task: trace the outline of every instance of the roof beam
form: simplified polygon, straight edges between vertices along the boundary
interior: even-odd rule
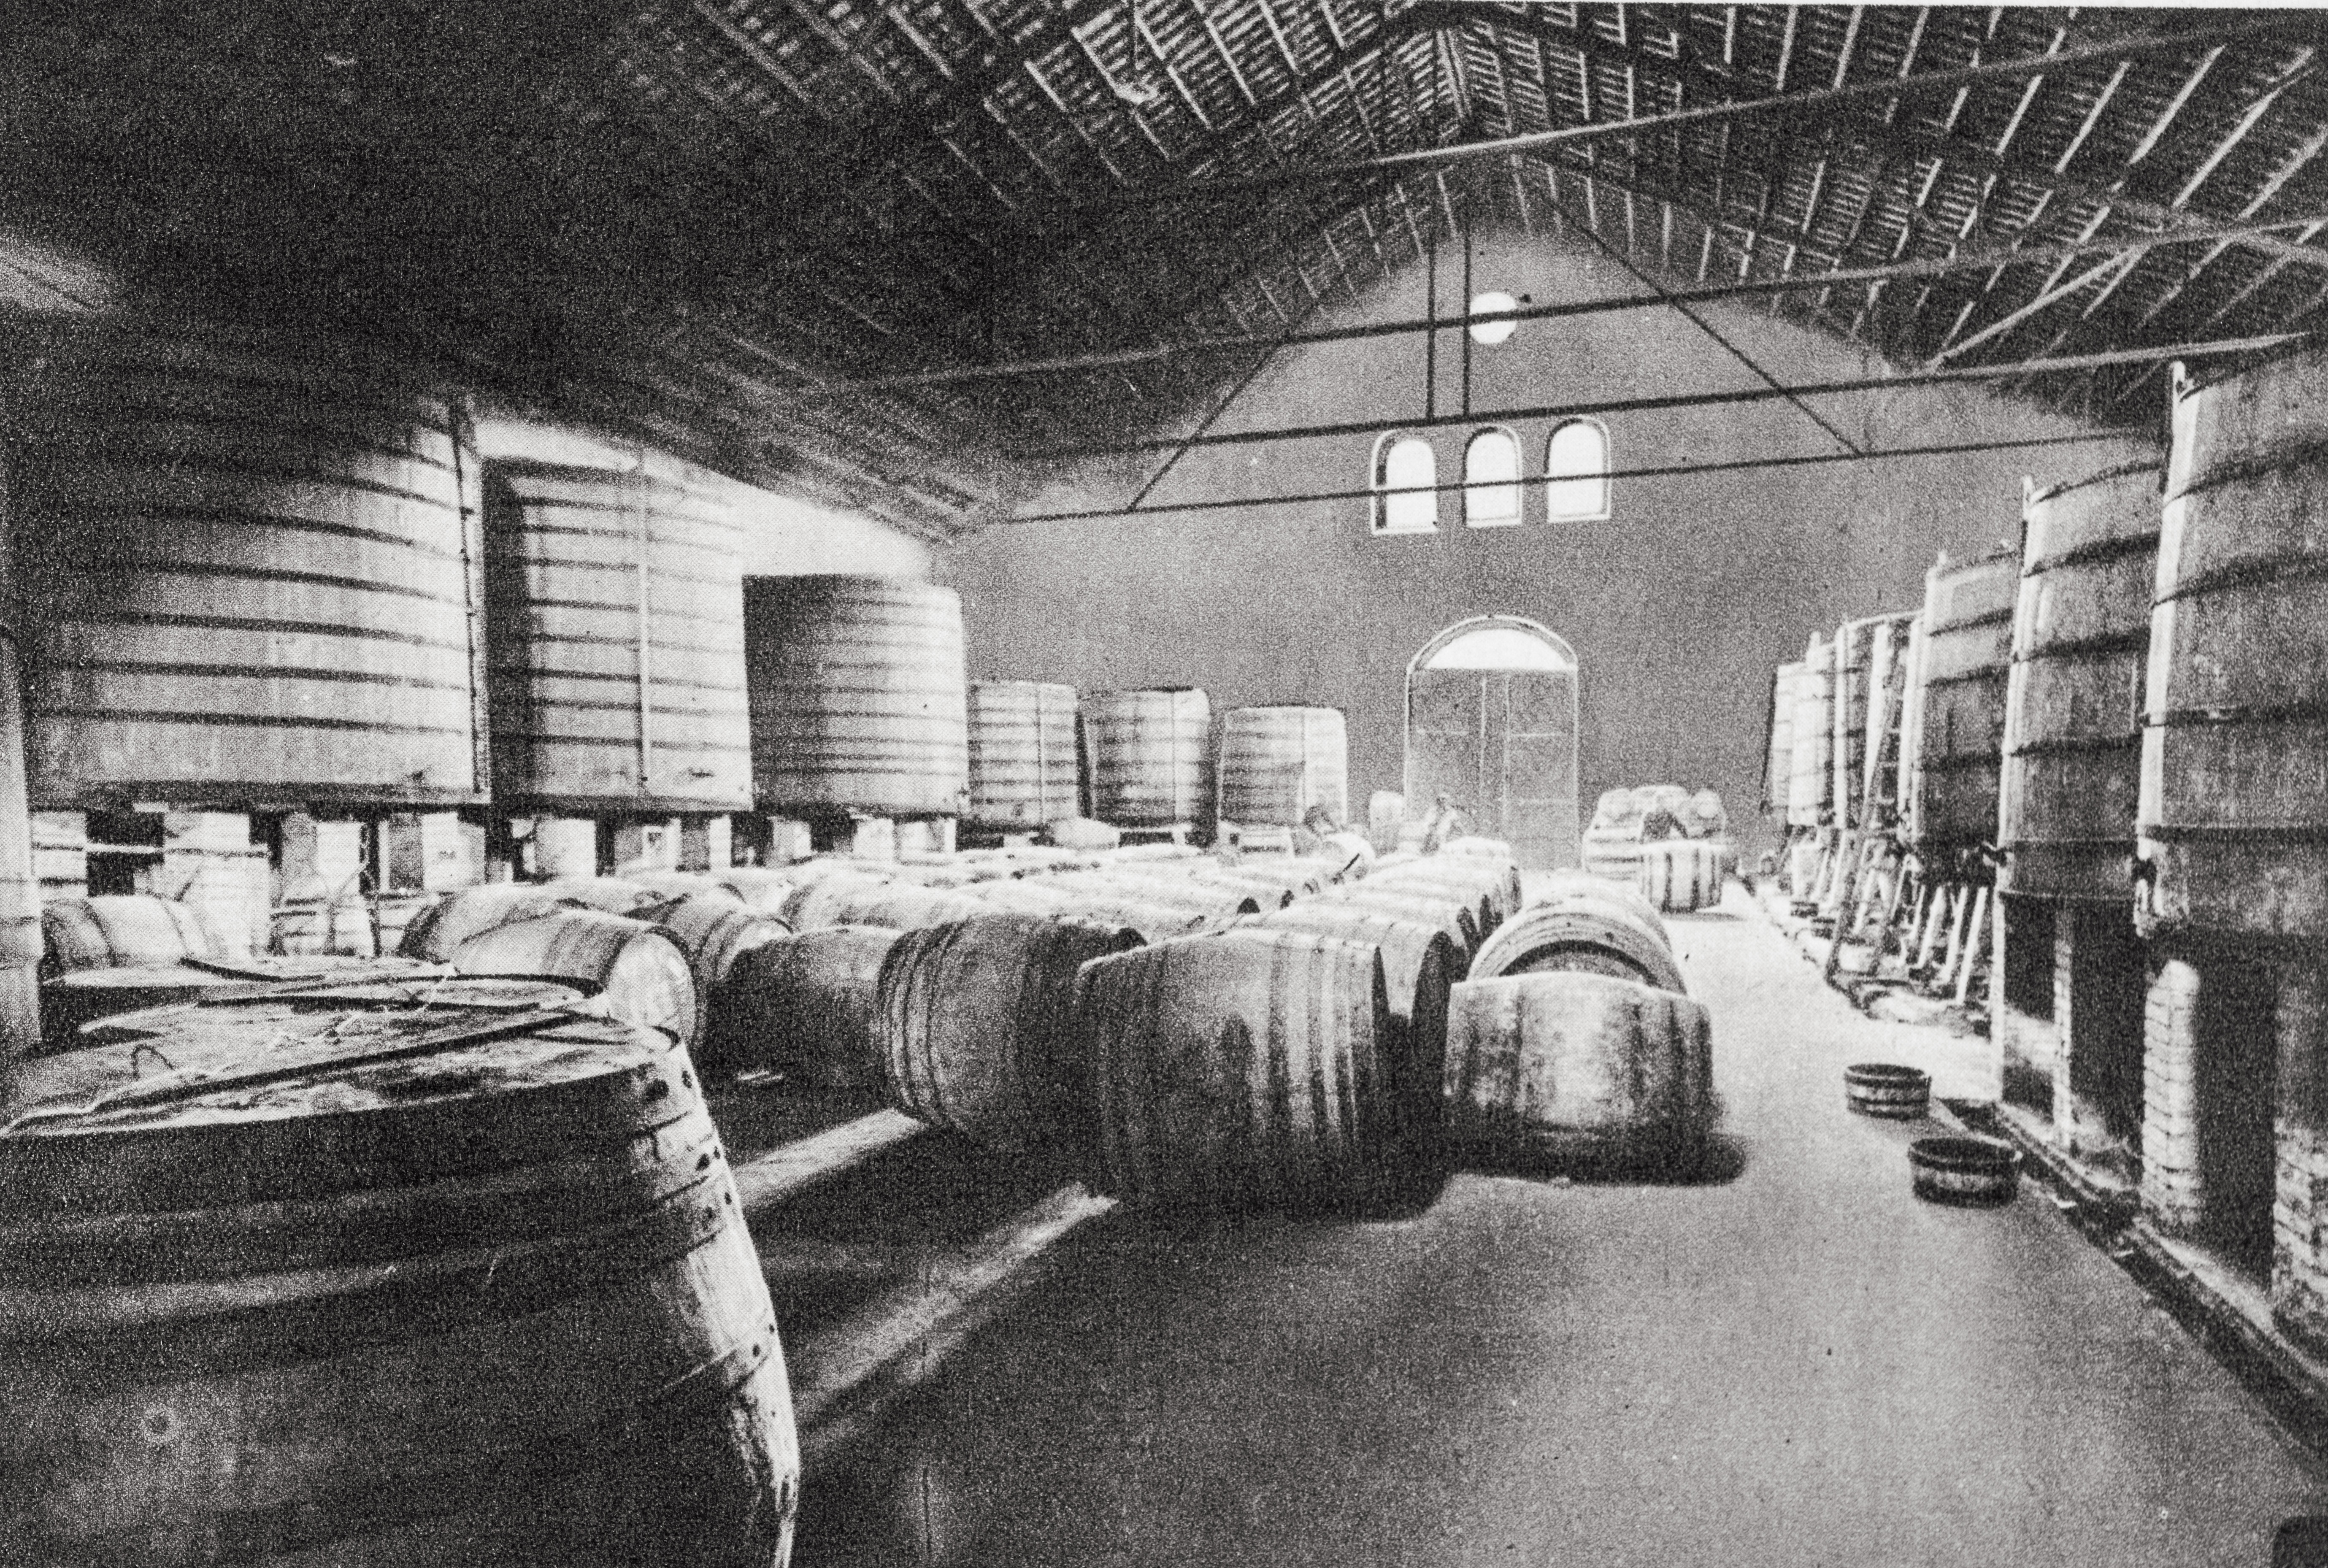
[[[2134,37],[2051,54],[2024,57],[1849,86],[1705,104],[1666,113],[1420,149],[1375,158],[1334,162],[1248,175],[1165,184],[1121,197],[1126,205],[1217,198],[1310,182],[1344,178],[1380,169],[1434,165],[1543,150],[1566,144],[1626,137],[1683,125],[1706,125],[1769,114],[1831,113],[1888,102],[1901,96],[2066,71],[2091,64],[2190,51],[2312,25],[2310,17],[2276,14],[2167,33]]]

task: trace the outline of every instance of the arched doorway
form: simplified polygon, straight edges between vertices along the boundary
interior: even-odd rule
[[[1411,662],[1406,678],[1405,790],[1411,811],[1419,812],[1441,793],[1463,809],[1481,832],[1510,840],[1524,868],[1573,868],[1580,864],[1577,735],[1577,664],[1570,645],[1542,625],[1515,615],[1485,615],[1460,622],[1435,636]]]

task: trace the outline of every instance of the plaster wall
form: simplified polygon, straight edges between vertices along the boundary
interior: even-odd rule
[[[1362,420],[1368,434],[1190,451],[1150,500],[1155,517],[995,525],[954,546],[937,568],[963,595],[972,676],[1065,681],[1085,690],[1193,683],[1209,690],[1216,711],[1254,703],[1324,703],[1347,714],[1354,811],[1372,790],[1402,788],[1405,666],[1433,634],[1469,615],[1504,612],[1540,621],[1574,646],[1581,662],[1581,778],[1586,811],[1602,788],[1658,781],[1720,790],[1741,831],[1756,819],[1770,671],[1845,618],[1921,604],[1923,574],[1940,549],[1960,558],[2017,541],[2022,475],[2051,483],[2131,459],[2147,449],[2124,438],[2016,451],[1618,479],[1607,521],[1546,523],[1542,491],[1526,492],[1519,527],[1467,529],[1459,494],[1441,495],[1437,533],[1376,538],[1364,498],[1205,512],[1171,510],[1192,501],[1347,489],[1367,484],[1375,431],[1413,418],[1424,408],[1424,344],[1418,335],[1310,346],[1277,355],[1214,427],[1223,431]],[[1486,425],[1488,410],[1756,387],[1758,377],[1680,313],[1658,307],[1523,324],[1507,343],[1471,351],[1469,407]],[[1795,407],[1774,401],[1604,415],[1617,470],[1834,455],[1839,444]],[[2091,434],[2091,428],[1968,386],[1826,396],[1811,406],[1862,446],[1918,446]],[[1545,303],[1641,293],[1639,282],[1580,241],[1509,237],[1475,240],[1472,283]],[[1709,306],[1700,314],[1771,373],[1793,384],[1882,374],[1873,357],[1749,307]],[[1090,460],[1056,472],[1026,512],[1121,506],[1159,459]],[[1426,305],[1425,270],[1412,268],[1347,306],[1319,314],[1318,325],[1421,316]],[[1433,405],[1443,414],[1463,408],[1459,333],[1441,337]],[[1459,479],[1468,425],[1432,429],[1441,483]],[[1514,420],[1527,472],[1540,472],[1552,419]],[[1440,310],[1461,310],[1460,255],[1438,266]]]

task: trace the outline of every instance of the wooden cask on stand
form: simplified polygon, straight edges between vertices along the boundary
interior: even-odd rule
[[[718,480],[689,471],[626,473],[508,462],[493,465],[487,487],[485,545],[495,802],[504,808],[590,813],[628,809],[661,815],[743,811],[752,806],[750,724],[746,695],[741,529]]]
[[[1312,810],[1323,810],[1337,825],[1347,816],[1347,744],[1344,717],[1338,709],[1311,707],[1255,707],[1232,709],[1222,721],[1218,764],[1218,810],[1221,822],[1243,825],[1298,826]]]
[[[762,809],[796,813],[867,813],[890,817],[958,816],[967,792],[967,687],[960,599],[953,589],[902,579],[835,576],[754,577],[746,581],[746,622],[756,796]]]
[[[1074,687],[1045,681],[969,681],[967,689],[967,803],[962,812],[964,822],[994,832],[1032,832],[1053,822],[1080,816],[1077,745],[1077,693]]]
[[[1081,704],[1081,720],[1089,773],[1091,812],[1097,821],[1124,827],[1161,827],[1204,822],[1213,817],[1213,766],[1210,707],[1206,692],[1196,688],[1085,692]]]
[[[1901,741],[1906,830],[1910,841],[1930,849],[1967,849],[1996,841],[1999,782],[2019,570],[2017,551],[1960,563],[1937,565],[1928,573],[1926,599]]]
[[[2161,515],[2157,464],[2116,466],[2083,480],[2024,493],[2022,568],[2006,715],[1998,832],[2004,855],[1996,880],[2002,893],[2126,905],[2134,895],[2126,867],[2134,850],[2142,742],[2142,706]]]

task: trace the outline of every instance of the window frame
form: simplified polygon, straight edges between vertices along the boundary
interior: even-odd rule
[[[1545,516],[1547,523],[1583,522],[1610,520],[1613,515],[1613,492],[1611,443],[1607,425],[1592,416],[1579,416],[1559,421],[1547,434],[1544,450],[1544,481]],[[1588,428],[1598,435],[1600,464],[1597,471],[1555,474],[1552,467],[1554,445],[1563,432],[1575,427]],[[1596,511],[1563,511],[1557,503],[1561,485],[1595,479],[1599,482],[1599,503]]]
[[[1375,441],[1370,470],[1370,531],[1376,536],[1410,536],[1440,532],[1437,451],[1433,443],[1423,434],[1410,429],[1395,428],[1384,432]],[[1386,472],[1390,457],[1399,446],[1410,442],[1421,446],[1430,456],[1430,487],[1424,488],[1408,485],[1390,486]],[[1429,507],[1429,520],[1419,525],[1394,525],[1390,520],[1390,503],[1394,497],[1411,497]]]
[[[1519,526],[1525,522],[1524,479],[1525,448],[1516,432],[1507,426],[1493,425],[1478,427],[1467,439],[1463,450],[1463,516],[1466,528],[1494,528]],[[1472,452],[1483,439],[1501,437],[1511,453],[1510,477],[1507,487],[1512,499],[1509,514],[1489,517],[1475,516],[1475,502],[1492,492],[1485,488],[1472,490]]]

